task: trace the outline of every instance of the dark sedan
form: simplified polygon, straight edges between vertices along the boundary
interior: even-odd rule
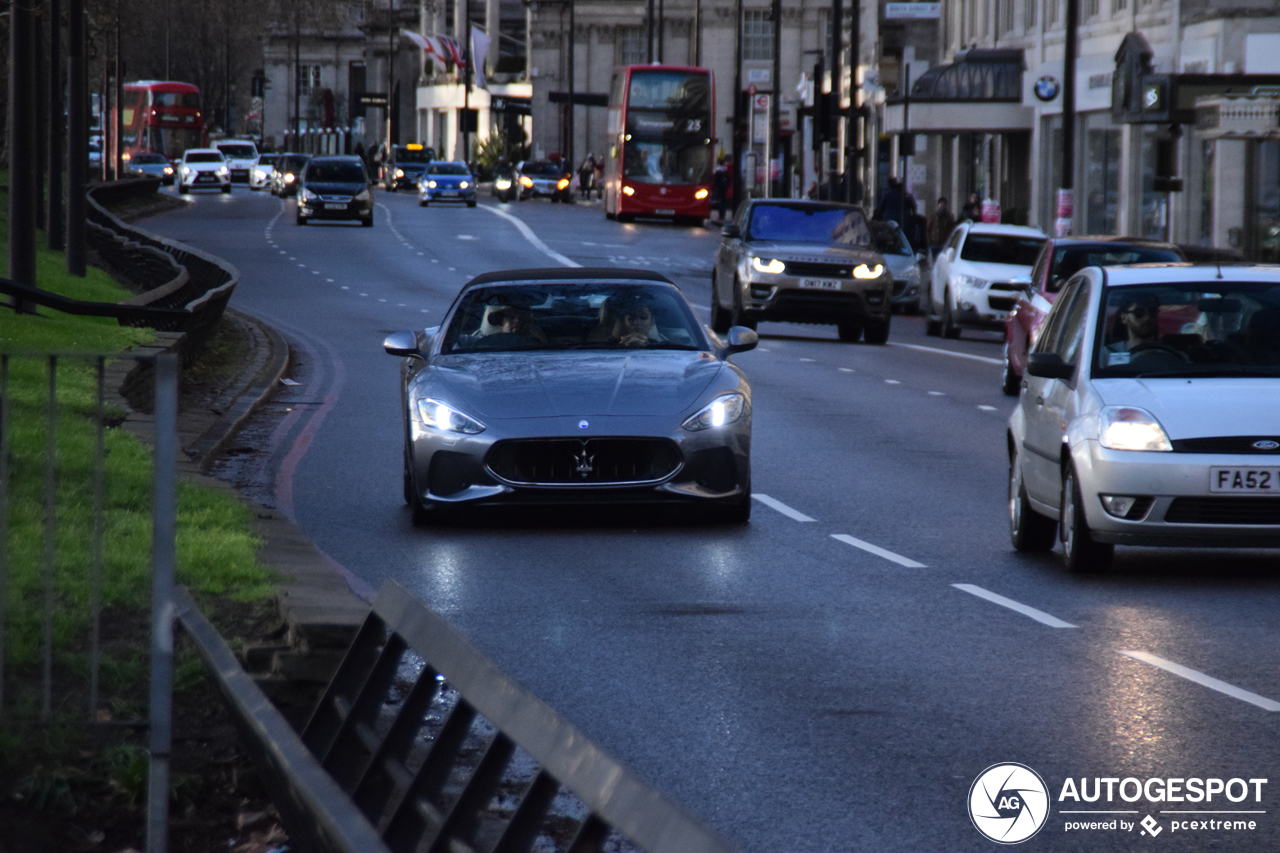
[[[744,328],[731,329],[724,339],[709,336],[680,290],[664,276],[644,270],[558,268],[487,273],[467,282],[437,328],[392,334],[383,344],[389,354],[401,356],[402,420],[405,430],[403,494],[417,524],[480,504],[548,504],[661,503],[703,507],[725,520],[744,522],[751,513],[751,391],[746,376],[728,357],[756,346],[756,333]]]
[[[307,225],[309,221],[321,219],[332,220],[359,220],[363,226],[371,227],[374,221],[373,200],[370,190],[370,182],[361,158],[354,156],[325,156],[312,158],[307,164],[299,182],[296,221],[298,225]]]

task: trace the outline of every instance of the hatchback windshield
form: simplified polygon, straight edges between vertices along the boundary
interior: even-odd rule
[[[438,175],[456,175],[465,176],[470,175],[470,171],[466,165],[462,163],[446,162],[437,162],[431,164],[428,170],[429,174]]]
[[[313,161],[308,166],[305,178],[308,182],[325,183],[363,183],[367,182],[363,168],[359,163],[340,161]]]
[[[253,146],[247,145],[217,145],[218,149],[228,158],[243,159],[254,159],[257,155],[256,150]]]
[[[168,164],[167,160],[163,155],[150,153],[141,153],[133,156],[132,162],[136,164]]]
[[[553,163],[549,162],[526,163],[522,170],[525,175],[532,176],[555,178],[559,177],[561,173],[560,167]]]
[[[1121,376],[1280,375],[1280,286],[1267,283],[1212,283],[1108,288],[1104,295],[1093,372],[1094,377]]]
[[[996,263],[1018,265],[1030,267],[1034,265],[1044,242],[1044,238],[1024,237],[996,234],[970,232],[965,239],[960,256],[963,260],[982,263]]]
[[[198,152],[196,153],[188,153],[184,160],[189,163],[219,163],[224,162],[224,158],[221,154],[213,152]]]
[[[913,253],[900,228],[886,223],[872,222],[870,226],[872,239],[872,248],[883,255],[902,255],[911,256]]]
[[[260,155],[257,160],[258,165],[267,166],[274,166],[280,161],[280,155],[268,154],[266,155]]]
[[[434,157],[434,153],[433,149],[418,145],[413,146],[396,146],[394,149],[395,160],[397,164],[411,163],[420,163],[425,164],[430,162]]]
[[[655,284],[601,283],[510,285],[474,288],[466,293],[445,335],[443,353],[462,353],[488,351],[646,348],[696,350],[707,345],[685,300],[674,286]]]
[[[807,205],[761,204],[753,207],[749,228],[750,239],[831,244],[864,247],[871,245],[871,235],[861,209],[845,207],[819,207]]]

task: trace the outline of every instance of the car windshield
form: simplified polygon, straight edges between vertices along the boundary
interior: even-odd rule
[[[530,163],[525,165],[521,171],[527,176],[556,178],[560,177],[561,172],[560,167],[553,163],[547,162],[540,163]]]
[[[912,256],[913,252],[899,227],[880,222],[870,222],[869,226],[871,231],[872,247],[875,251],[883,255],[901,255]]]
[[[261,166],[275,166],[278,162],[280,158],[279,155],[260,155],[258,158],[257,164]]]
[[[158,154],[138,154],[133,156],[132,162],[136,164],[167,164],[168,162],[166,158]]]
[[[465,176],[470,175],[470,171],[466,165],[462,163],[444,162],[438,162],[430,165],[428,170],[430,174],[437,175],[458,175]]]
[[[513,284],[474,288],[465,293],[448,327],[442,347],[443,353],[593,349],[664,349],[697,350],[707,346],[699,324],[682,295],[673,285],[612,282],[584,282],[559,284]]]
[[[213,152],[199,152],[197,153],[189,153],[184,160],[189,163],[223,163],[225,158],[219,153]]]
[[[285,171],[296,173],[300,171],[305,166],[309,159],[307,156],[295,156],[287,158],[285,165]]]
[[[1044,242],[1044,238],[1016,236],[1012,235],[970,232],[965,239],[960,255],[962,260],[983,263],[994,263],[1018,265],[1030,267],[1034,265]]]
[[[871,235],[862,211],[856,208],[836,206],[826,207],[807,205],[759,204],[752,209],[748,238],[755,240],[820,243],[864,247],[871,245]]]
[[[425,147],[418,145],[411,146],[396,146],[394,149],[394,156],[397,164],[414,163],[418,163],[425,164],[434,159],[434,151],[430,148]]]
[[[344,183],[366,183],[367,179],[363,168],[359,163],[346,161],[313,161],[308,166],[305,177],[308,182]]]
[[[1057,246],[1054,251],[1053,276],[1064,281],[1082,269],[1091,266],[1112,266],[1139,263],[1182,262],[1182,256],[1173,248],[1107,243]]]
[[[256,149],[250,145],[217,145],[218,149],[228,158],[243,159],[252,159],[257,156]]]
[[[1280,376],[1280,285],[1268,283],[1234,283],[1215,281],[1192,284],[1109,287],[1103,294],[1092,376],[1193,377],[1203,375],[1254,376]]]

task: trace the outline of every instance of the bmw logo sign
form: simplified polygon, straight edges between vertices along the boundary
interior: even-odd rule
[[[1043,102],[1049,102],[1056,98],[1059,93],[1060,89],[1059,83],[1054,77],[1046,75],[1038,79],[1034,86],[1034,93],[1037,98]]]
[[[581,429],[587,429],[589,426],[589,422],[586,420],[581,420],[577,426]]]
[[[1265,439],[1252,442],[1252,448],[1263,451],[1272,451],[1280,448],[1280,442]]]

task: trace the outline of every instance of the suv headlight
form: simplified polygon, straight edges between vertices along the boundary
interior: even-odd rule
[[[420,420],[427,426],[442,430],[472,435],[485,431],[485,425],[462,413],[445,403],[431,398],[420,398],[415,403]]]
[[[315,193],[308,189],[303,189],[301,198],[305,201],[312,201],[317,200],[318,197]]]
[[[978,289],[986,289],[990,283],[986,280],[978,277],[962,275],[957,277],[959,285]]]
[[[426,184],[428,188],[436,188],[438,183],[434,180],[427,180]]]
[[[403,178],[405,173],[402,169],[396,169],[395,174],[395,178]]]
[[[224,165],[225,166],[220,166],[217,170],[217,174],[220,176],[228,176],[230,171],[228,167]]]
[[[354,197],[354,201],[367,201],[371,199],[371,195],[370,190],[366,188],[357,193]]]
[[[742,416],[745,409],[745,396],[740,393],[732,393],[720,397],[710,403],[682,424],[683,428],[690,431],[698,431],[720,427],[737,422]]]
[[[1144,409],[1133,407],[1109,406],[1102,409],[1099,414],[1099,440],[1102,446],[1109,449],[1132,451],[1172,451],[1171,443],[1162,426],[1152,414]]]
[[[873,266],[865,264],[860,264],[853,269],[853,274],[856,279],[873,279],[878,278],[884,273],[884,267],[880,263]]]
[[[766,260],[754,256],[751,260],[753,269],[758,272],[772,274],[782,274],[785,270],[785,264],[781,261],[777,259],[770,259]]]

